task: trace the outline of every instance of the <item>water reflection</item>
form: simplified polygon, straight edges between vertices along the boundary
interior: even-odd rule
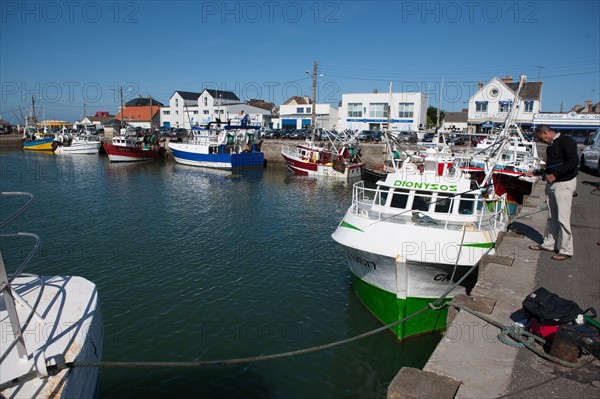
[[[103,357],[107,360],[162,360],[221,359],[284,352],[347,338],[380,326],[351,292],[349,274],[343,255],[330,236],[350,204],[352,182],[301,177],[288,173],[284,166],[228,173],[158,161],[127,164],[111,163],[103,156],[56,157],[14,152],[0,156],[2,190],[28,190],[36,195],[37,201],[18,226],[41,235],[44,244],[30,271],[38,273],[82,275],[98,285],[106,332]],[[253,364],[207,369],[101,370],[101,398],[176,397],[288,397],[382,397],[388,383],[402,365],[420,367],[432,349],[428,341],[413,340],[400,345],[387,333],[314,354]]]

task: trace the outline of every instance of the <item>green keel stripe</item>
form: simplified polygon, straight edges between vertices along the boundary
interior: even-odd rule
[[[345,227],[356,230],[361,232],[365,232],[364,231],[357,227],[353,225],[346,222],[347,221],[342,220],[341,224],[340,222],[340,227]]]
[[[391,293],[362,280],[355,275],[351,273],[353,290],[360,300],[372,314],[379,319],[382,323],[387,325],[404,318],[427,307],[429,303],[435,301],[435,298],[421,298],[411,297],[404,299],[397,298],[395,294]],[[446,326],[447,312],[447,307],[444,307],[440,310],[429,309],[410,319],[391,328],[398,341],[406,338],[444,330]],[[447,299],[444,302],[451,300]]]
[[[492,242],[488,242],[490,243],[475,243],[467,244],[463,244],[461,245],[467,247],[486,248],[491,248],[496,244]]]

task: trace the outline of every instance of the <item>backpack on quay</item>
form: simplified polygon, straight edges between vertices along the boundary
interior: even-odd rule
[[[593,312],[593,317],[597,317],[594,308],[589,308],[585,311],[581,309],[577,303],[571,300],[565,299],[547,290],[542,286],[526,297],[522,304],[524,309],[528,316],[536,319],[539,321],[552,321],[558,323],[566,323],[574,321],[579,314],[583,315],[589,311]]]
[[[549,341],[553,340],[555,334],[561,325],[572,322],[579,316],[590,312],[593,318],[597,316],[595,309],[591,307],[583,311],[576,302],[561,297],[549,291],[542,287],[540,287],[526,297],[522,304],[526,314],[531,320],[530,331],[540,336]]]

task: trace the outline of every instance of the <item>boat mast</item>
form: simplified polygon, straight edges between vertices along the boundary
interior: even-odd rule
[[[439,99],[437,112],[436,123],[436,127],[435,132],[436,132],[435,136],[436,142],[436,146],[439,146],[440,142],[439,138],[440,122],[441,110],[442,102],[443,90],[444,82],[444,78],[443,76],[442,80],[439,93],[440,97]]]

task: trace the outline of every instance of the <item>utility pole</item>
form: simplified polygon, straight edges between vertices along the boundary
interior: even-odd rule
[[[540,81],[541,69],[545,67],[543,66],[536,66],[537,69],[538,67],[538,74],[537,79],[538,83]]]
[[[312,87],[313,91],[311,119],[311,141],[314,142],[316,134],[316,110],[317,100],[316,96],[317,88],[317,63],[315,59],[313,66],[313,70],[312,74],[307,70],[305,70],[305,73],[312,76],[313,80],[313,85]],[[322,74],[319,76],[323,76]]]

